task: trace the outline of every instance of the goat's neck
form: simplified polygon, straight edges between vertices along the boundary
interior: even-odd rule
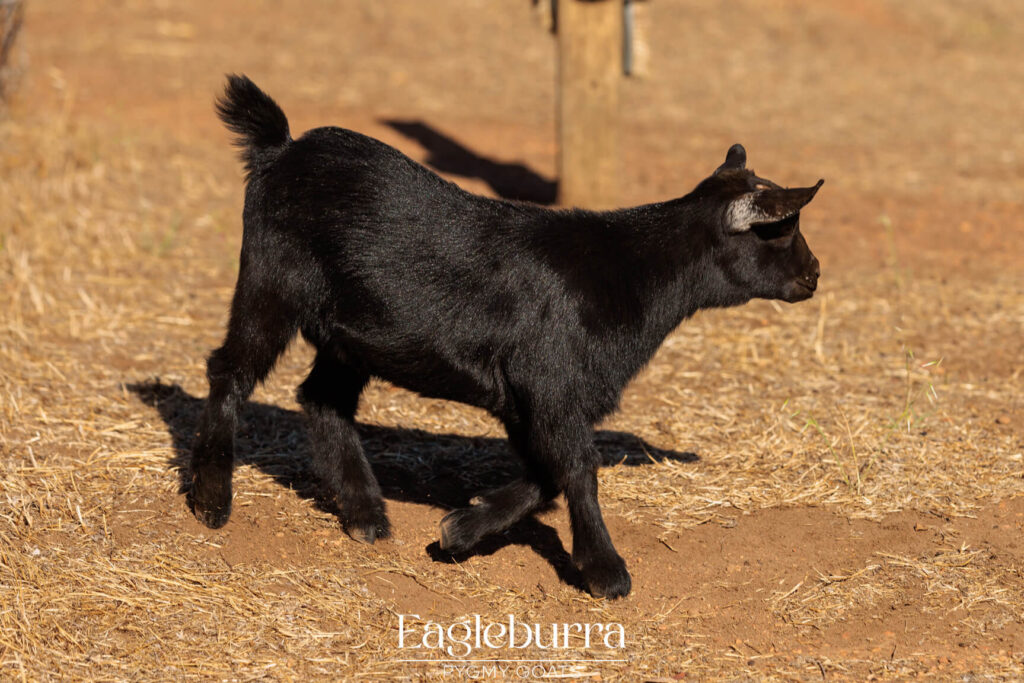
[[[638,262],[647,265],[630,274],[630,286],[638,289],[636,300],[644,309],[641,313],[645,333],[660,336],[658,343],[681,322],[701,309],[734,306],[747,302],[750,297],[742,288],[729,281],[717,260],[718,256],[715,240],[708,234],[694,203],[686,197],[672,201],[639,207],[609,214],[609,218],[620,223],[623,235],[629,236],[622,248],[631,250]]]

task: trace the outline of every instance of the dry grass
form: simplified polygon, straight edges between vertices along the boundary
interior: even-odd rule
[[[673,604],[605,603],[558,584],[535,590],[495,579],[487,568],[510,560],[496,554],[460,565],[431,562],[422,549],[433,531],[408,526],[390,546],[366,548],[346,539],[316,501],[302,456],[305,442],[292,394],[311,356],[298,344],[254,399],[239,446],[235,526],[251,524],[247,534],[205,531],[188,518],[177,478],[204,385],[202,359],[218,341],[236,264],[240,175],[227,149],[151,132],[104,118],[77,119],[80,93],[61,70],[38,61],[36,113],[0,120],[0,568],[0,678],[32,680],[396,678],[440,677],[440,671],[388,663],[395,658],[397,595],[415,593],[450,617],[478,613],[556,622],[571,614],[631,624],[627,663],[577,667],[572,674],[659,681],[680,671],[709,678],[903,678],[920,673],[1011,679],[1024,675],[1019,644],[973,650],[845,651],[812,639],[904,602],[982,645],[1002,629],[1024,623],[1021,559],[951,542],[922,554],[877,552],[854,567],[808,568],[807,579],[741,598],[770,615],[781,646],[773,651],[739,641],[758,628],[728,630],[683,595]],[[600,442],[611,465],[601,471],[602,501],[608,515],[654,530],[669,553],[697,527],[733,529],[766,508],[823,507],[847,519],[881,520],[902,510],[944,522],[973,516],[1024,493],[1021,420],[1024,291],[1018,271],[937,273],[894,246],[881,263],[862,262],[827,272],[819,298],[796,308],[767,303],[702,314],[679,329],[628,392]],[[509,476],[500,429],[486,414],[374,383],[360,408],[369,448],[393,498],[419,505],[409,517],[427,516]],[[883,218],[877,232],[904,229],[909,212]],[[401,493],[416,485],[436,494],[433,502]],[[867,193],[883,191],[884,181],[859,177]]]
[[[1020,621],[1024,615],[1021,604],[1014,595],[1020,590],[1020,574],[993,575],[985,560],[991,559],[986,550],[975,550],[963,546],[956,548],[948,548],[913,558],[877,552],[873,563],[846,574],[819,574],[814,582],[807,586],[799,585],[775,597],[772,602],[780,616],[795,625],[816,628],[846,620],[854,610],[872,610],[879,605],[900,599],[900,592],[917,589],[923,592],[925,613],[971,615],[962,622],[979,633],[995,631],[1010,621]],[[984,613],[982,606],[991,608]]]

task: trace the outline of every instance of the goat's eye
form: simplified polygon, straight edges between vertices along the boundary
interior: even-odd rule
[[[796,233],[799,222],[798,214],[782,220],[778,221],[755,224],[751,226],[751,230],[761,241],[778,242],[788,241]]]

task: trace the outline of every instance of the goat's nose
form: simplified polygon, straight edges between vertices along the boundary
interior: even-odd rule
[[[812,273],[815,280],[817,280],[820,276],[820,266],[819,261],[815,258],[812,264]]]

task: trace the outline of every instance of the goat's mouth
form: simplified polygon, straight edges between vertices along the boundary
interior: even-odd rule
[[[790,303],[794,303],[806,300],[812,297],[817,287],[816,282],[805,280],[801,278],[792,280],[793,286],[789,288],[788,296],[784,299]]]
[[[800,278],[794,281],[795,283],[805,290],[812,293],[816,290],[817,286],[816,282]]]

